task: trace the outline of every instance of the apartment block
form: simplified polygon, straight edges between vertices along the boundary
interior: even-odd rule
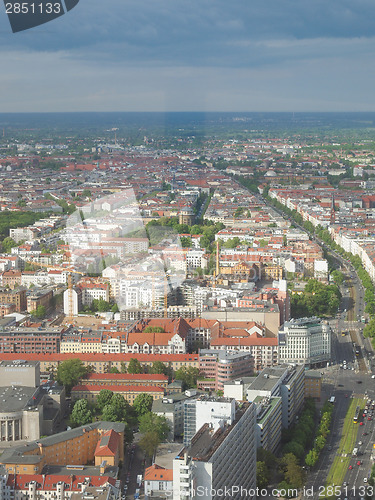
[[[96,458],[106,459],[115,453],[117,463],[124,458],[124,435],[125,423],[99,422],[94,423],[59,433],[22,445],[8,449],[0,456],[0,462],[9,474],[41,474],[45,466],[69,466],[70,464],[83,465],[94,462]],[[112,432],[118,434],[114,439],[109,438]],[[106,448],[111,443],[111,452]],[[107,435],[108,439],[104,439]]]
[[[180,500],[202,498],[209,500],[219,499],[218,490],[230,492],[223,498],[230,498],[236,500],[247,498],[251,500],[255,500],[256,486],[256,448],[255,423],[256,419],[255,404],[244,403],[241,407],[236,408],[235,418],[231,424],[223,422],[216,430],[205,424],[196,434],[193,438],[190,445],[182,449],[173,461],[173,500]]]
[[[14,304],[16,307],[16,311],[19,312],[25,311],[27,307],[26,294],[26,289],[16,290],[8,290],[2,289],[4,290],[0,290],[0,304]]]
[[[235,400],[226,398],[212,397],[203,395],[186,401],[184,405],[184,445],[189,446],[194,436],[204,424],[209,424],[211,428],[216,429],[224,422],[231,424],[235,417]]]
[[[254,403],[256,406],[256,427],[255,427],[257,442],[257,448],[261,447],[264,449],[275,453],[281,442],[282,420],[282,401],[281,397],[276,397],[264,398],[259,396],[254,399]]]
[[[247,390],[247,399],[252,402],[258,397],[281,397],[282,401],[282,426],[287,428],[294,423],[296,417],[302,408],[304,400],[304,390],[305,370],[304,365],[281,365],[277,367],[266,368],[261,372],[249,386]]]

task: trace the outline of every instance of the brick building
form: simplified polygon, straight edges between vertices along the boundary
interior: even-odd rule
[[[26,289],[18,290],[8,290],[2,289],[0,292],[0,304],[14,304],[16,307],[16,311],[19,312],[25,311],[27,307],[26,294]]]
[[[71,392],[72,402],[74,402],[80,399],[84,399],[91,403],[95,403],[98,395],[102,389],[106,389],[111,391],[114,393],[122,395],[130,404],[133,404],[136,397],[140,394],[150,394],[155,399],[163,398],[164,394],[164,389],[160,387],[137,385],[105,385],[107,386],[99,385],[78,385],[73,387]]]
[[[224,390],[224,383],[235,378],[249,376],[253,375],[254,367],[254,358],[248,353],[244,352],[230,353],[226,351],[208,350],[201,350],[199,357],[199,365],[200,375],[204,375],[205,379],[201,379],[197,381],[197,389]]]

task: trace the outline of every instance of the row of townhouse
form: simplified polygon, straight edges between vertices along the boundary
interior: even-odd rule
[[[199,354],[123,354],[75,353],[74,355],[63,353],[51,353],[41,352],[39,353],[22,353],[22,358],[26,361],[39,361],[41,373],[46,374],[57,369],[58,365],[62,362],[73,358],[81,360],[85,367],[89,367],[96,373],[108,373],[111,369],[126,370],[131,359],[136,359],[144,366],[151,367],[155,361],[159,361],[169,366],[172,370],[176,371],[182,367],[192,367],[199,368]],[[20,356],[16,353],[2,353],[1,357],[3,361],[18,360]]]

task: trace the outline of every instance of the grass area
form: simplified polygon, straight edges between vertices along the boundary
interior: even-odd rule
[[[355,446],[358,431],[361,427],[357,424],[353,423],[353,419],[357,404],[363,409],[365,405],[365,399],[361,398],[352,399],[344,421],[343,432],[342,436],[336,456],[327,477],[326,488],[335,485],[342,485],[346,473],[350,463],[352,452]]]

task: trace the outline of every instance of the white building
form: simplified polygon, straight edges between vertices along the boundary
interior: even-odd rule
[[[200,398],[185,401],[184,414],[184,445],[188,446],[195,435],[203,425],[208,424],[215,432],[223,423],[232,424],[235,417],[235,399],[201,396]]]
[[[280,363],[302,364],[309,367],[324,364],[330,361],[331,357],[331,331],[330,326],[314,316],[310,318],[305,318],[293,319],[284,323],[279,332],[278,338],[279,340],[279,355]]]
[[[64,310],[64,314],[68,316],[77,316],[82,307],[82,292],[79,288],[75,287],[73,288],[69,288],[64,292],[63,296]]]
[[[78,283],[78,287],[82,290],[82,304],[84,305],[91,306],[93,300],[103,300],[107,302],[109,301],[109,284],[90,280],[83,280]]]
[[[314,278],[322,280],[327,280],[328,276],[328,261],[325,259],[315,259],[314,262]]]
[[[203,250],[191,249],[186,254],[186,259],[187,267],[191,269],[201,268],[203,269],[207,267],[208,261],[205,253]]]
[[[203,498],[207,500],[212,500],[220,498],[217,493],[221,490],[228,493],[221,498],[229,498],[235,500],[246,499],[255,500],[256,488],[256,463],[255,408],[254,404],[244,403],[241,408],[236,409],[236,418],[231,425],[224,423],[215,431],[206,423],[194,437],[190,446],[183,449],[173,461],[173,500],[179,500]]]

